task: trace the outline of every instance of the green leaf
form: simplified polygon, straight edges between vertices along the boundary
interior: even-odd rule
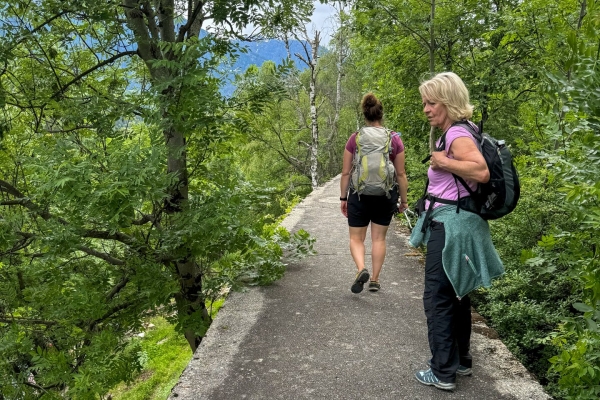
[[[573,307],[579,311],[584,312],[589,312],[594,311],[594,308],[586,304],[582,303],[575,303],[574,302]]]

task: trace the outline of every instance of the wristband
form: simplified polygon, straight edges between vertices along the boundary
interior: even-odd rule
[[[348,200],[347,197],[340,197],[340,201],[347,201]]]

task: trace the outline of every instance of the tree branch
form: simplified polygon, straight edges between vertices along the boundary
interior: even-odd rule
[[[5,192],[19,199],[14,200],[19,202],[17,203],[35,212],[39,215],[46,220],[52,216],[48,212],[43,210],[38,206],[32,202],[18,190],[10,184],[4,180],[0,180],[0,192]],[[62,223],[67,223],[63,220],[58,220]]]
[[[148,29],[152,38],[156,40],[160,40],[158,28],[156,24],[155,18],[155,14],[153,8],[147,0],[142,3],[140,8],[146,16]]]
[[[122,57],[137,54],[137,50],[133,50],[119,53],[100,63],[89,69],[81,74],[65,85],[51,96],[52,99],[56,98],[59,95],[64,93],[68,87],[79,81],[94,71],[106,65],[110,64],[116,60]]]
[[[132,221],[131,222],[132,225],[143,225],[149,222],[155,222],[155,217],[152,215],[147,214],[143,214],[141,219]]]
[[[119,259],[113,257],[105,253],[100,252],[82,245],[80,245],[76,248],[86,253],[87,254],[97,257],[113,265],[125,265],[125,262]]]
[[[48,389],[56,388],[57,387],[61,387],[61,384],[54,384],[49,386],[43,387],[28,381],[23,381],[22,383],[26,385],[41,391],[47,392]]]
[[[89,330],[93,330],[98,324],[104,321],[120,311],[129,307],[134,304],[136,303],[133,302],[127,302],[120,304],[113,307],[108,311],[101,317],[89,323]]]
[[[0,192],[4,191],[16,197],[18,197],[21,199],[16,199],[21,202],[19,204],[27,208],[36,213],[45,220],[47,220],[53,217],[49,212],[45,211],[39,206],[32,202],[19,191],[7,182],[3,180],[0,180]],[[61,224],[68,225],[68,224],[63,218],[56,218]]]
[[[13,196],[19,198],[24,198],[25,196],[17,189],[7,182],[3,180],[0,180],[0,191],[4,191]],[[23,200],[28,200],[26,199],[25,199]]]
[[[2,201],[0,202],[0,206],[20,205],[22,205],[28,200],[26,199],[18,199],[16,200],[10,200]]]
[[[175,42],[176,39],[175,34],[175,25],[174,21],[175,13],[175,7],[174,0],[162,0],[156,2],[158,10],[159,26],[161,33],[161,40],[168,42]]]
[[[402,26],[412,34],[412,35],[417,37],[424,44],[426,48],[430,48],[431,44],[420,34],[402,21],[397,18],[395,14],[394,14],[384,6],[380,4],[379,4],[382,8],[389,16],[392,20],[396,22]]]
[[[0,318],[0,323],[19,323],[23,324],[42,325],[55,325],[59,323],[55,321],[44,320],[40,319],[33,319],[20,317],[16,317],[12,316],[11,318]]]
[[[189,16],[188,20],[184,26],[180,27],[176,41],[181,42],[185,39],[185,35],[190,29],[194,23],[204,5],[204,3],[200,1],[196,5],[191,13],[191,16]]]
[[[46,211],[41,210],[41,208],[27,198],[18,190],[4,180],[0,180],[0,192],[5,192],[19,198],[19,204],[35,212],[45,220],[52,218],[56,218],[62,225],[70,225],[67,221],[61,218],[55,217],[53,215]],[[100,239],[116,240],[130,246],[135,246],[138,244],[134,237],[119,232],[111,233],[106,231],[88,230],[81,235],[84,237]]]
[[[31,238],[24,238],[16,243],[12,248],[4,252],[0,252],[0,255],[3,256],[8,254],[12,254],[18,252],[18,251],[28,247],[33,243],[33,239],[32,241]]]
[[[113,299],[126,285],[129,281],[129,277],[124,276],[122,279],[118,284],[114,286],[112,290],[106,295],[106,300],[109,301]]]
[[[64,10],[49,18],[44,21],[39,25],[30,31],[26,33],[10,47],[9,51],[13,49],[17,46],[25,41],[28,37],[29,36],[35,33],[40,30],[53,21],[70,12],[66,10]]]
[[[83,238],[84,237],[99,239],[115,240],[121,242],[130,246],[134,246],[138,242],[136,242],[135,238],[120,232],[111,233],[107,231],[89,230],[82,234]]]

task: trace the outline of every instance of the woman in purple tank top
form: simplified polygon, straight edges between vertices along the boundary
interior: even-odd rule
[[[429,369],[419,371],[414,375],[420,383],[451,391],[456,388],[456,375],[472,375],[472,358],[470,352],[471,320],[469,296],[458,298],[446,274],[442,261],[442,252],[446,244],[444,224],[433,219],[427,227],[430,235],[427,244],[425,272],[424,307],[427,319],[429,344],[431,351],[431,357],[427,362]],[[422,97],[423,110],[431,126],[438,129],[439,137],[446,133],[445,147],[439,151],[432,151],[428,173],[429,183],[426,191],[431,195],[444,200],[455,201],[468,197],[470,193],[455,178],[453,174],[462,177],[472,189],[476,188],[478,182],[487,182],[489,178],[488,168],[472,134],[466,128],[453,124],[458,121],[468,120],[472,117],[473,107],[469,102],[469,92],[460,77],[450,72],[444,72],[421,84],[419,90]],[[445,205],[435,202],[433,208]],[[438,137],[436,149],[441,145]]]

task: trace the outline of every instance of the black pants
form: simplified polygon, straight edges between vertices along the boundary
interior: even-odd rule
[[[427,246],[425,272],[424,307],[427,319],[429,345],[432,353],[431,367],[437,378],[446,383],[454,383],[459,365],[470,368],[472,367],[472,359],[469,352],[470,348],[471,324],[470,300],[468,296],[458,299],[454,290],[444,271],[442,263],[442,253],[445,243],[445,230],[443,224],[433,221],[430,228],[431,233]]]

